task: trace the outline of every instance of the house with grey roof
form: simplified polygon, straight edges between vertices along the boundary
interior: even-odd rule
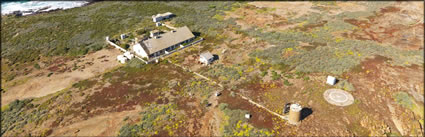
[[[160,56],[164,54],[167,54],[180,46],[182,46],[182,44],[187,43],[195,39],[195,37],[192,32],[191,32],[187,26],[183,26],[185,27],[178,28],[175,30],[170,31],[163,34],[157,35],[152,38],[136,43],[133,47],[134,52],[139,56],[148,58],[148,59]]]

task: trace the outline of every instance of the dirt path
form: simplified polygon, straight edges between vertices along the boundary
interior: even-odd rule
[[[78,70],[79,69],[69,72],[68,71],[62,72],[55,72],[49,77],[46,76],[52,71],[47,70],[47,67],[41,70],[35,71],[24,77],[28,77],[28,80],[24,83],[12,87],[8,87],[6,92],[2,94],[2,105],[5,105],[17,99],[22,99],[36,97],[40,97],[48,95],[64,89],[81,80],[87,79],[119,65],[121,65],[116,61],[116,56],[120,54],[119,50],[111,49],[104,49],[97,52],[86,55],[84,58],[80,58],[81,62],[77,63],[84,65],[84,69]],[[68,66],[72,65],[76,60],[64,63]],[[37,76],[36,75],[44,72],[45,75]]]
[[[200,135],[203,136],[222,136],[220,135],[219,135],[220,123],[221,119],[220,115],[218,115],[220,112],[221,111],[217,108],[218,104],[218,97],[214,94],[213,96],[212,94],[208,100],[209,103],[211,103],[211,106],[207,108],[208,110],[205,115],[201,118],[201,122]]]
[[[405,133],[402,123],[403,122],[399,120],[395,114],[395,108],[389,103],[387,103],[387,105],[391,113],[391,117],[393,122],[395,125],[397,129],[401,134],[401,135],[405,135]]]
[[[189,69],[178,64],[172,63],[170,64],[172,64],[183,69],[184,70],[188,71],[206,80],[214,83],[215,84],[216,84],[222,88],[224,87],[221,85],[221,84],[214,81],[205,76],[202,75],[196,72],[192,71]]]
[[[238,93],[236,93],[244,99],[249,101],[250,103],[255,105],[265,110],[274,115],[279,117],[280,118],[284,120],[287,120],[287,117],[281,115],[268,109],[264,106],[260,104],[253,101],[247,97],[244,96]],[[215,83],[220,86],[220,87],[224,87],[220,84],[217,84],[218,83],[212,80],[207,77],[195,72],[191,71],[191,70],[174,63],[171,64],[173,64],[184,69],[185,70],[190,71],[188,72],[192,72],[197,75],[204,79]],[[214,95],[210,97],[209,102],[213,102],[212,105],[212,107],[216,107],[214,105],[214,101],[216,106],[217,104],[218,106],[217,97]],[[213,112],[211,111],[212,110],[208,111],[206,115],[209,113]]]
[[[255,105],[265,110],[274,115],[279,117],[280,118],[284,120],[288,120],[288,118],[277,113],[272,111],[260,104],[253,101],[247,97],[244,96],[238,93],[237,94],[242,98],[249,101],[250,103]]]

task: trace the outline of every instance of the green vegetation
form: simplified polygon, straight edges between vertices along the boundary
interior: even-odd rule
[[[288,86],[292,86],[294,84],[290,83],[286,78],[284,81],[284,85]]]
[[[1,135],[8,131],[17,129],[19,130],[25,126],[25,125],[30,123],[41,124],[46,118],[48,111],[49,110],[41,108],[36,105],[32,104],[32,99],[27,99],[23,100],[16,100],[9,104],[7,108],[2,108],[1,115],[1,121],[2,125],[1,130]]]
[[[98,82],[94,80],[84,79],[86,80],[79,81],[79,82],[72,85],[73,88],[78,88],[80,90],[84,90],[91,87],[97,83]]]
[[[281,75],[277,73],[277,72],[273,70],[272,73],[272,80],[277,80],[281,78]]]
[[[263,71],[259,74],[263,77],[265,76],[269,73],[267,71]]]
[[[342,89],[346,91],[355,91],[355,89],[353,85],[346,80],[342,80],[338,82],[335,86],[338,88]]]
[[[413,98],[409,96],[406,92],[398,92],[394,94],[393,97],[397,103],[406,108],[412,111],[417,115],[422,117],[423,120],[424,112],[424,106],[416,103]]]
[[[34,66],[34,68],[39,69],[40,69],[40,65],[37,63],[35,63]]]
[[[249,111],[237,109],[232,109],[228,108],[228,104],[224,103],[220,103],[218,107],[219,107],[220,110],[224,112],[226,116],[225,117],[224,132],[224,136],[273,136],[273,134],[266,129],[258,129],[249,124],[246,118],[245,119],[245,115]]]
[[[46,76],[49,77],[54,74],[53,73],[53,72],[51,72]]]
[[[294,69],[301,72],[324,72],[336,74],[338,75],[348,71],[357,65],[366,58],[378,55],[393,59],[390,63],[393,65],[404,66],[412,64],[423,64],[423,59],[424,53],[420,51],[404,50],[398,49],[388,45],[383,45],[373,41],[365,41],[348,39],[336,38],[332,35],[332,32],[352,29],[354,26],[341,20],[327,22],[324,26],[315,29],[310,32],[288,30],[277,32],[265,32],[260,29],[250,28],[251,29],[242,30],[243,33],[249,36],[258,38],[276,46],[261,51],[257,50],[249,54],[254,58],[259,58],[273,65],[281,64],[288,65],[287,69]],[[318,46],[310,50],[299,48],[299,42],[303,42],[312,44],[317,43],[326,43],[326,46]],[[282,54],[286,49],[290,49],[298,54],[283,58]]]
[[[201,98],[202,101],[207,101],[207,99],[211,94],[212,96],[213,91],[219,90],[217,86],[214,86],[204,79],[198,78],[191,78],[186,82],[184,87],[183,88],[183,93],[187,94],[187,93],[192,95],[199,94]]]
[[[126,65],[129,67],[140,69],[141,68],[145,65],[147,64],[138,59],[133,59],[129,61]]]
[[[177,106],[176,104],[168,104],[162,105],[154,104],[150,104],[150,106],[139,114],[142,114],[140,122],[133,124],[127,124],[122,127],[119,132],[119,136],[148,136],[157,135],[161,131],[166,131],[169,136],[173,136],[176,131],[182,124],[182,119],[185,115],[180,114],[178,110],[176,110]]]
[[[239,80],[243,75],[243,73],[246,69],[246,67],[238,64],[235,64],[231,66],[227,66],[222,64],[216,64],[218,65],[214,65],[207,70],[204,74],[211,77],[217,78],[223,83],[230,83],[228,82]]]
[[[270,8],[262,7],[264,8],[260,8],[256,10],[256,12],[261,14],[264,13],[270,13],[277,10],[275,9],[277,8]]]

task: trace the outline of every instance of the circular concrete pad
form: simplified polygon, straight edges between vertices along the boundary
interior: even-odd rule
[[[324,97],[327,102],[334,105],[341,106],[346,106],[351,105],[354,101],[354,100],[353,96],[349,93],[343,90],[337,89],[329,89],[324,92]]]

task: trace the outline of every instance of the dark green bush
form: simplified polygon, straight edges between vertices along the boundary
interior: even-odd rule
[[[267,71],[262,71],[261,74],[262,77],[266,76],[268,73]]]
[[[273,70],[272,73],[272,80],[277,80],[281,78],[281,75],[277,73],[277,72]]]
[[[41,124],[43,120],[47,117],[48,110],[37,107],[31,103],[33,99],[25,99],[23,100],[16,100],[10,103],[8,108],[7,109],[2,111],[1,114],[1,133],[0,135],[2,135],[8,131],[16,129],[20,129],[20,130],[27,124],[32,123]]]
[[[353,85],[346,80],[342,80],[338,82],[335,86],[338,88],[348,91],[355,91],[355,89]]]
[[[35,67],[33,68],[40,69],[40,65],[37,63],[36,62],[33,66]]]

